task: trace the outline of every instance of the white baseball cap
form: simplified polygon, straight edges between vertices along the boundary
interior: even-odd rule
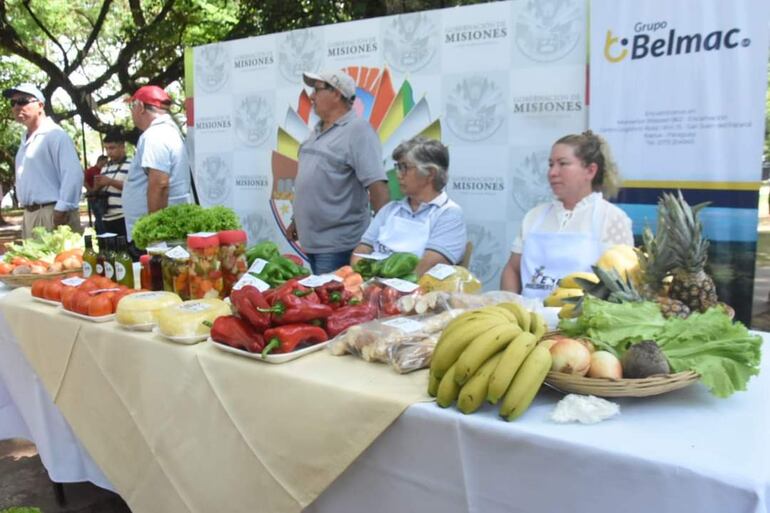
[[[309,72],[303,73],[303,79],[306,85],[310,87],[315,86],[315,81],[321,81],[330,85],[340,92],[346,99],[351,100],[355,97],[356,87],[354,79],[342,70],[328,70],[317,73],[311,73]]]
[[[38,87],[33,84],[29,83],[22,83],[15,87],[3,90],[3,96],[6,98],[11,98],[12,94],[19,93],[30,95],[39,101],[45,104],[45,98],[43,94]]]

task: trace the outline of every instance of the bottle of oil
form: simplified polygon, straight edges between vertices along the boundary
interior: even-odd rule
[[[97,255],[93,248],[92,239],[91,235],[85,235],[85,249],[83,255],[83,277],[87,278],[96,273],[97,265]]]
[[[118,282],[120,285],[124,285],[130,288],[134,288],[134,272],[132,259],[128,252],[126,237],[122,236],[117,236],[117,247],[115,253],[113,266],[115,275],[114,280]]]
[[[104,276],[111,280],[115,280],[115,274],[113,265],[115,254],[115,245],[116,237],[113,233],[108,236],[102,238],[105,247],[104,264]]]

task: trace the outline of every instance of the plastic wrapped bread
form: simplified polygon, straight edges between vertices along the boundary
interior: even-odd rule
[[[157,313],[165,307],[177,304],[182,303],[182,299],[175,293],[163,291],[155,291],[153,292],[142,292],[128,295],[121,299],[116,310],[116,321],[120,324],[127,327],[142,326],[157,324]]]

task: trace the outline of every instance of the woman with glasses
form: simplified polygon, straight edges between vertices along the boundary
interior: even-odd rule
[[[555,200],[535,206],[525,215],[520,233],[513,244],[510,258],[501,275],[501,289],[520,293],[526,297],[543,298],[549,294],[559,279],[573,272],[588,271],[606,249],[615,244],[634,245],[630,218],[620,209],[603,198],[617,195],[620,181],[617,169],[605,140],[589,130],[581,134],[568,135],[557,140],[552,147],[547,175]]]
[[[447,147],[438,141],[419,137],[400,143],[393,152],[392,156],[397,165],[399,186],[405,197],[401,200],[388,202],[377,214],[354,251],[351,264],[363,258],[379,258],[394,252],[409,252],[418,255],[421,259],[416,270],[419,276],[438,263],[456,264],[462,260],[467,240],[466,228],[461,207],[448,197],[444,189],[448,181],[449,156]]]

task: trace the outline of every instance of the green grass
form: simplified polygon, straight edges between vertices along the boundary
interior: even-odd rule
[[[1,510],[0,513],[42,513],[40,509],[36,508],[28,507],[12,507],[7,509]]]

